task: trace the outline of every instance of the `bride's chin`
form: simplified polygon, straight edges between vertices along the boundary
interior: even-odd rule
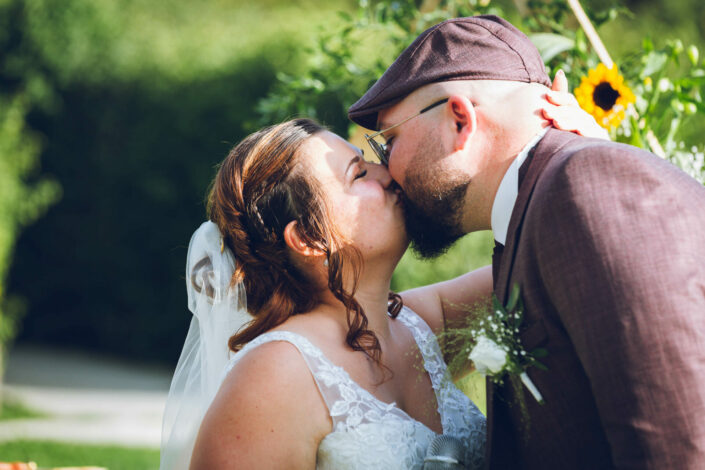
[[[380,261],[384,264],[388,264],[394,267],[396,266],[406,251],[410,243],[405,231],[401,236],[392,240],[382,246],[377,246],[373,251],[363,255],[369,262],[373,259]]]
[[[388,251],[390,258],[393,258],[395,265],[399,262],[409,247],[410,241],[405,231],[404,231],[398,242],[394,247],[390,247],[390,250]]]

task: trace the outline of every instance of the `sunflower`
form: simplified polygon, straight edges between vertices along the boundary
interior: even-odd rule
[[[610,69],[600,62],[596,68],[589,71],[587,76],[582,77],[581,84],[574,93],[581,108],[592,115],[603,128],[608,129],[618,126],[625,117],[625,111],[628,105],[636,101],[634,94],[624,83],[624,78],[619,74],[616,64]]]

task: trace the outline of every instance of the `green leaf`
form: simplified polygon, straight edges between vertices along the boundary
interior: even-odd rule
[[[496,295],[493,292],[492,297],[492,299],[493,311],[497,311],[504,312],[504,308],[501,304]]]
[[[643,79],[656,73],[664,68],[668,61],[668,55],[660,52],[650,52],[644,59],[644,67],[640,74],[640,78]]]
[[[705,114],[705,103],[699,102],[695,102],[698,112]]]
[[[512,288],[508,302],[506,308],[507,312],[512,312],[515,308],[519,299],[520,291],[519,283],[515,283]]]
[[[694,45],[690,45],[687,51],[687,55],[690,61],[692,66],[697,66],[698,61],[699,57],[699,52],[698,48]]]
[[[529,36],[530,39],[539,51],[544,62],[548,62],[562,52],[573,49],[575,46],[575,40],[561,35],[549,33],[537,33]]]
[[[534,361],[532,365],[537,368],[544,371],[548,371],[549,370],[547,366],[546,366],[540,362],[536,361]]]
[[[340,18],[346,22],[351,22],[353,21],[352,16],[348,13],[344,11],[338,11],[337,13]]]
[[[537,358],[542,358],[547,356],[548,355],[548,351],[546,349],[542,348],[537,348],[533,350],[532,350],[530,354],[532,357]]]
[[[644,144],[642,139],[640,130],[638,125],[638,121],[632,116],[629,117],[632,131],[630,136],[629,143],[634,146],[641,148],[644,148]]]
[[[520,328],[523,321],[524,308],[522,299],[519,297],[516,308],[513,313],[514,317],[513,318],[513,327],[516,329]]]
[[[649,38],[645,38],[642,43],[642,46],[645,52],[648,52],[646,53],[653,51],[654,47],[652,40]]]

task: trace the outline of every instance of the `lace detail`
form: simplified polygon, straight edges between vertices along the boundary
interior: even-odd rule
[[[288,331],[273,331],[261,335],[249,343],[231,359],[224,373],[223,378],[247,351],[269,341],[287,341],[296,347],[304,358],[326,403],[333,422],[333,430],[320,443],[317,459],[317,469],[359,470],[382,469],[408,469],[421,470],[427,447],[436,434],[424,424],[412,418],[394,403],[389,404],[380,400],[355,382],[344,369],[330,362],[316,346],[303,336]],[[485,418],[469,399],[450,380],[438,344],[428,325],[410,309],[404,308],[398,317],[411,331],[423,356],[425,369],[429,374],[436,395],[444,433],[458,437],[466,445],[468,468],[481,468],[484,458],[485,430]]]
[[[471,468],[482,468],[484,462],[486,434],[486,420],[484,416],[471,400],[455,386],[452,381],[436,338],[432,331],[422,318],[405,306],[398,318],[410,329],[423,356],[425,367],[430,377],[437,399],[444,434],[451,435],[460,439],[466,446],[466,467]]]

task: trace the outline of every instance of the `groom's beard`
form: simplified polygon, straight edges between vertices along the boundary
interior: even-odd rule
[[[470,181],[464,174],[454,177],[434,168],[429,168],[419,164],[422,160],[431,161],[431,153],[438,153],[443,150],[439,139],[435,142],[428,142],[411,160],[412,168],[423,168],[423,171],[409,171],[405,177],[406,182],[402,197],[406,230],[411,243],[411,247],[421,258],[430,259],[444,254],[452,244],[464,235],[461,222],[465,197]]]

